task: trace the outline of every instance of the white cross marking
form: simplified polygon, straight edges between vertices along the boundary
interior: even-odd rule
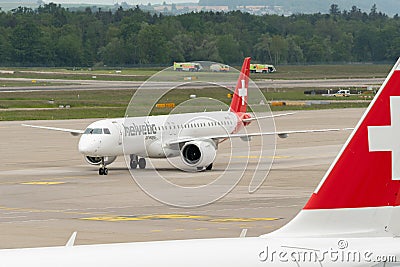
[[[400,180],[400,97],[396,96],[392,96],[390,100],[391,126],[368,126],[368,133],[369,151],[391,151],[392,157],[392,180]]]
[[[245,105],[245,101],[244,97],[247,96],[247,88],[245,86],[245,80],[241,80],[241,88],[238,89],[238,93],[242,100],[242,105]]]

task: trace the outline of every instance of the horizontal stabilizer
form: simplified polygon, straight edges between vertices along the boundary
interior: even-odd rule
[[[242,119],[243,122],[250,122],[256,120],[271,118],[281,117],[295,114],[295,112],[290,112],[292,113],[286,113],[273,115],[263,116],[247,118]]]

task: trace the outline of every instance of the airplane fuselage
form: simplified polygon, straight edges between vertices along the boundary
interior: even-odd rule
[[[230,134],[239,131],[243,126],[237,114],[229,111],[221,111],[219,112],[187,113],[183,114],[166,115],[142,117],[133,117],[99,120],[89,125],[79,141],[79,151],[86,156],[98,157],[111,156],[118,156],[126,154],[134,154],[141,157],[158,158],[174,157],[180,155],[180,149],[178,145],[174,146],[165,146],[171,141],[188,138],[200,138],[203,136],[209,136],[225,134]]]
[[[1,266],[11,267],[16,266],[49,267],[91,266],[102,267],[117,266],[122,267],[127,266],[193,266],[197,267],[226,266],[234,267],[239,266],[384,266],[399,266],[394,263],[400,256],[400,240],[392,237],[364,238],[351,238],[345,239],[337,238],[272,238],[251,237],[247,238],[232,238],[145,242],[117,244],[88,245],[80,246],[0,250]]]

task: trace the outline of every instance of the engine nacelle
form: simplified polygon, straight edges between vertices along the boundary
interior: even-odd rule
[[[90,164],[91,165],[100,165],[101,163],[101,157],[84,156],[86,157],[84,157],[86,161],[86,162]],[[105,158],[104,156],[104,162],[107,166],[108,165],[112,163],[116,160],[117,157],[116,156],[110,157],[106,156]]]
[[[214,143],[209,141],[191,141],[193,142],[188,142],[182,147],[181,152],[181,156],[185,164],[191,167],[206,167],[215,161],[216,153],[216,147]]]

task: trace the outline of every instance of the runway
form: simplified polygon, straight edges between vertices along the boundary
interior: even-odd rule
[[[144,82],[126,81],[112,81],[90,80],[76,80],[54,79],[34,79],[39,83],[53,83],[49,86],[29,86],[1,87],[0,92],[13,92],[36,91],[55,91],[78,90],[101,90],[124,89],[130,90],[139,88]],[[326,79],[304,80],[275,80],[271,79],[255,80],[255,82],[259,88],[277,89],[282,88],[327,88],[350,87],[366,88],[370,86],[379,87],[385,79],[381,78],[350,78],[348,79]],[[192,88],[203,88],[206,86],[213,86],[209,83],[193,82],[189,83],[183,80],[178,82],[153,82],[145,87],[148,89],[164,89],[179,88],[183,89]],[[33,79],[23,78],[0,78],[0,81],[27,82],[31,82]],[[222,81],[218,83],[220,86],[233,87],[237,84],[234,77],[233,82]],[[62,83],[59,85],[56,83]]]
[[[78,231],[77,244],[87,244],[218,237],[237,237],[244,228],[248,229],[248,236],[256,236],[275,230],[289,221],[303,206],[347,138],[351,131],[293,135],[285,139],[278,139],[276,153],[271,171],[260,189],[252,194],[247,193],[250,177],[247,171],[237,186],[227,195],[215,203],[196,208],[180,208],[165,205],[151,198],[138,187],[131,177],[122,157],[109,166],[109,176],[99,176],[97,167],[88,165],[77,150],[78,138],[65,133],[20,127],[21,122],[0,122],[0,133],[2,153],[2,162],[0,176],[0,235],[2,239],[0,248],[30,247],[64,245],[73,231]],[[275,120],[277,130],[289,130],[354,127],[363,113],[363,109],[301,111],[292,116],[280,117]],[[172,180],[181,182],[187,185],[195,185],[221,172],[229,155],[222,144],[213,171],[192,174],[174,170],[164,161],[160,161],[162,171]],[[67,120],[65,121],[45,121],[23,122],[32,124],[77,129],[84,129],[92,120]],[[249,160],[248,169],[253,168],[256,158],[243,158],[233,155],[235,161]],[[228,171],[233,178],[242,171],[234,168]],[[257,138],[251,141],[257,146]],[[254,126],[250,126],[250,131],[255,130]]]

